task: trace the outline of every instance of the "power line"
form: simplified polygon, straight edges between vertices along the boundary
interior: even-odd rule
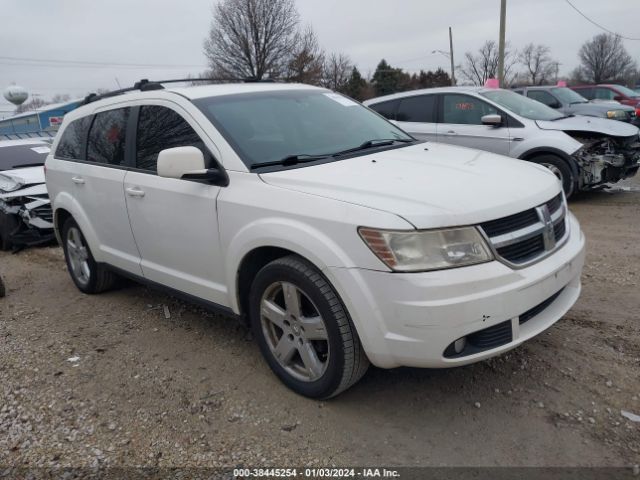
[[[0,56],[1,63],[6,64],[38,66],[38,64],[45,64],[52,67],[53,65],[75,67],[81,66],[96,67],[125,67],[148,68],[202,68],[206,66],[199,64],[143,64],[119,62],[102,62],[78,60],[46,59],[36,58],[18,57]]]
[[[572,4],[570,0],[565,0],[572,8],[584,18],[591,23],[601,29],[609,33],[619,37],[626,40],[636,41],[640,41],[640,38],[636,38],[624,36],[607,28],[593,20],[586,15],[581,11],[574,5]]]

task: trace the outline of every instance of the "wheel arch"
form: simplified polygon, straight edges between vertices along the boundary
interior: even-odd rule
[[[285,248],[273,246],[263,246],[255,248],[244,255],[239,264],[237,271],[235,285],[235,299],[237,306],[238,313],[240,314],[242,321],[248,324],[249,297],[251,286],[256,275],[261,269],[269,263],[279,258],[294,254],[299,255],[297,253]],[[310,260],[305,258],[306,262]]]
[[[577,179],[579,178],[579,171],[577,163],[573,159],[572,157],[562,150],[552,147],[536,147],[523,152],[518,158],[522,160],[534,162],[534,158],[545,155],[552,155],[560,158],[565,161]]]
[[[54,228],[56,236],[62,246],[62,228],[65,221],[69,218],[73,218],[78,225],[96,261],[100,262],[102,261],[98,238],[85,211],[75,199],[70,194],[62,192],[57,195],[51,202],[54,209]]]

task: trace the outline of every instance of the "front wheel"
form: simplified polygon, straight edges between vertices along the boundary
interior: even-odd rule
[[[541,155],[533,159],[533,161],[549,169],[561,182],[564,192],[566,198],[568,198],[575,192],[577,184],[577,180],[569,164],[561,158],[553,155]]]
[[[276,375],[290,388],[301,395],[313,398],[327,398],[337,395],[358,381],[365,373],[369,364],[356,332],[344,307],[332,287],[314,266],[296,255],[292,255],[271,262],[258,272],[252,286],[250,296],[250,316],[253,333],[267,362]]]

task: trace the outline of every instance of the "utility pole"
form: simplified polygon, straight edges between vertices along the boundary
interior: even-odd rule
[[[450,48],[449,53],[451,68],[451,85],[454,86],[456,85],[455,75],[454,58],[453,48],[452,33],[452,29],[453,28],[449,27],[449,38]]]
[[[504,87],[504,68],[505,46],[505,34],[506,12],[506,0],[501,0],[500,21],[499,51],[498,54],[498,78],[500,87]]]

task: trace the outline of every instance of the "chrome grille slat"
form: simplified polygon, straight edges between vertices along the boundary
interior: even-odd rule
[[[530,264],[548,255],[560,247],[567,237],[566,218],[566,207],[561,193],[550,200],[539,206],[513,215],[481,224],[481,228],[487,237],[494,252],[500,261],[516,267],[522,267]]]

